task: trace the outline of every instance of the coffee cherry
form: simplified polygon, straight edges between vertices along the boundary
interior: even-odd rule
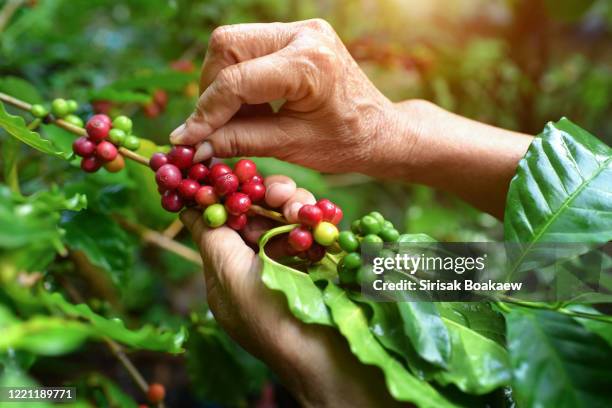
[[[342,231],[338,237],[338,242],[340,246],[344,251],[349,252],[354,252],[358,250],[359,246],[359,242],[357,238],[353,232],[349,231]]]
[[[298,213],[298,219],[300,223],[307,226],[314,227],[323,220],[323,214],[320,208],[314,205],[305,204],[301,207]]]
[[[351,224],[351,230],[353,233],[358,235],[361,234],[361,220],[354,220]]]
[[[313,243],[311,247],[307,250],[306,255],[308,259],[312,262],[317,262],[324,258],[326,252],[325,248],[317,243]]]
[[[351,269],[356,269],[360,267],[362,263],[361,262],[361,257],[358,253],[354,252],[347,254],[344,258],[344,264],[346,268]]]
[[[324,246],[329,246],[333,244],[337,239],[339,234],[338,230],[335,225],[329,222],[323,221],[317,225],[314,229],[314,237],[316,242]]]
[[[252,161],[247,159],[241,159],[235,164],[234,169],[234,173],[238,178],[241,183],[243,183],[249,180],[257,174],[257,168],[256,164]]]
[[[168,164],[168,160],[167,155],[163,154],[165,153],[158,152],[152,155],[149,161],[149,167],[154,171],[156,171],[161,167],[166,164]]]
[[[316,206],[320,208],[322,212],[323,220],[326,221],[331,222],[334,217],[336,213],[336,206],[330,200],[326,199],[320,199],[316,204]]]
[[[251,205],[251,201],[248,195],[239,192],[235,192],[228,196],[225,202],[225,206],[229,213],[233,215],[239,215],[247,212]]]
[[[391,228],[389,229],[382,229],[378,235],[381,237],[384,242],[396,242],[400,235],[398,230]]]
[[[385,220],[382,225],[382,229],[395,229],[395,228],[392,222]]]
[[[288,237],[288,241],[291,247],[295,250],[299,252],[305,251],[309,249],[313,243],[313,237],[311,233],[308,229],[301,227],[296,227],[289,233]]]
[[[108,124],[110,128],[111,124],[111,120],[109,116],[105,114],[95,114],[88,120],[99,120],[104,122]]]
[[[166,105],[168,100],[168,96],[165,90],[161,89],[156,89],[153,94],[153,99],[154,103],[158,105],[163,109]]]
[[[90,173],[97,172],[95,171],[99,170],[102,165],[102,163],[97,157],[93,156],[82,158],[80,166],[83,171]]]
[[[86,125],[86,130],[88,135],[91,140],[95,142],[99,142],[107,138],[110,128],[110,124],[100,117],[103,115],[95,115],[89,119]]]
[[[34,104],[33,106],[32,104],[30,111],[32,115],[38,118],[43,118],[47,116],[49,112],[48,111],[43,105],[38,104]]]
[[[96,101],[92,101],[92,105],[93,111],[97,113],[108,114],[113,106],[113,102],[106,100],[98,100]]]
[[[51,106],[51,110],[54,116],[59,117],[57,118],[62,118],[70,113],[69,107],[67,102],[65,99],[61,98],[57,98],[52,101]]]
[[[126,116],[122,115],[120,115],[115,118],[112,122],[112,127],[115,128],[122,130],[128,134],[130,134],[132,130],[132,123],[131,119]]]
[[[377,219],[370,215],[367,215],[363,217],[362,216],[360,225],[363,234],[378,234],[381,230],[381,223]]]
[[[86,137],[83,136],[78,138],[73,142],[72,147],[75,154],[82,157],[88,157],[92,156],[95,152],[96,148],[96,144],[90,140]]]
[[[105,162],[109,162],[113,160],[117,157],[118,152],[116,147],[111,142],[107,141],[102,141],[97,145],[96,150],[96,156]]]
[[[219,199],[214,190],[213,186],[203,186],[199,188],[194,197],[197,204],[201,205],[202,207],[206,207],[216,203],[220,200]]]
[[[153,103],[149,103],[144,105],[143,106],[143,111],[145,115],[149,118],[154,118],[160,115],[161,111],[160,107],[157,104]]]
[[[182,170],[189,169],[192,165],[193,158],[195,151],[193,147],[189,146],[178,145],[174,146],[168,154],[168,159],[171,164],[173,164]]]
[[[215,179],[214,184],[215,192],[220,196],[224,196],[228,195],[237,191],[239,184],[238,178],[233,174],[229,173],[221,176]]]
[[[248,219],[247,215],[246,214],[242,214],[236,215],[230,214],[228,217],[226,225],[237,231],[241,230],[246,226]]]
[[[337,267],[338,275],[340,283],[344,285],[352,285],[357,283],[355,270],[346,267],[344,258],[338,263]]]
[[[335,225],[339,224],[343,217],[343,212],[341,208],[337,206],[335,206],[335,212],[333,218],[332,216],[331,223],[333,223]]]
[[[69,113],[73,113],[77,111],[79,107],[79,106],[76,100],[70,99],[66,101]]]
[[[369,243],[382,244],[383,242],[382,238],[381,238],[377,235],[373,234],[369,234],[365,236],[364,235],[362,242],[363,243]]]
[[[262,184],[264,183],[264,179],[263,178],[260,174],[257,174],[255,175],[246,182],[248,182]]]
[[[153,404],[157,404],[164,400],[165,396],[165,389],[163,385],[156,383],[151,383],[147,391],[147,397],[149,401]]]
[[[134,151],[139,149],[140,147],[140,138],[134,135],[127,135],[123,143],[123,146],[129,150]]]
[[[170,212],[178,212],[182,209],[184,204],[183,200],[176,190],[168,190],[163,193],[161,200],[161,204],[164,209]]]
[[[171,164],[165,164],[159,168],[156,172],[156,181],[159,186],[166,190],[172,190],[177,188],[180,184],[182,179],[182,175],[179,169],[175,166]]]
[[[201,163],[196,163],[189,169],[188,176],[190,179],[195,180],[199,182],[204,182],[209,172],[208,168],[203,164]]]
[[[368,214],[368,215],[378,220],[381,225],[385,222],[384,216],[379,212],[377,211],[373,211]]]
[[[104,168],[108,171],[112,173],[115,173],[121,171],[125,166],[125,162],[123,156],[119,153],[115,158],[115,159],[109,162],[104,164]]]
[[[109,131],[108,135],[108,139],[114,144],[118,146],[119,146],[123,145],[127,136],[125,132],[122,130],[113,128]]]
[[[232,172],[231,168],[225,164],[221,163],[217,163],[210,168],[209,179],[211,184],[213,184],[217,178],[218,178],[226,174],[228,174]]]
[[[206,225],[212,228],[221,227],[227,220],[228,216],[227,212],[225,208],[222,204],[213,204],[207,207],[203,214],[203,217]]]
[[[183,179],[180,183],[178,189],[179,194],[185,199],[188,200],[194,199],[194,198],[200,187],[199,183],[197,181],[190,179]]]
[[[83,127],[84,123],[82,119],[79,117],[73,114],[69,114],[63,119],[67,122],[77,127]]]
[[[249,181],[241,185],[241,191],[249,196],[252,202],[258,202],[264,199],[265,197],[266,190],[265,186],[261,183],[257,183]]]

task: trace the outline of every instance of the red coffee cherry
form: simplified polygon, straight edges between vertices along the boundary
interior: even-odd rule
[[[111,161],[104,164],[104,168],[108,171],[112,173],[118,172],[122,170],[125,166],[125,162],[123,156],[120,154],[118,154],[115,159]]]
[[[263,184],[264,182],[264,181],[263,177],[259,174],[255,174],[254,176],[250,178],[247,182],[257,183],[259,184]]]
[[[101,141],[96,148],[96,156],[105,162],[109,162],[113,160],[117,157],[118,152],[116,146],[111,143],[107,141]]]
[[[162,166],[169,163],[169,161],[167,155],[163,153],[159,152],[158,153],[154,153],[151,157],[149,161],[149,165],[152,170],[156,171]]]
[[[333,223],[335,225],[339,224],[343,217],[343,212],[341,208],[337,206],[335,206],[335,212],[333,218],[331,219],[331,223]]]
[[[233,215],[238,215],[246,213],[249,209],[251,205],[251,201],[248,195],[240,192],[235,192],[228,196],[225,202],[225,206],[228,212]]]
[[[87,138],[83,136],[75,140],[72,145],[73,151],[76,155],[83,157],[88,157],[92,156],[95,152],[96,148],[96,144]]]
[[[317,262],[324,258],[326,252],[325,247],[324,247],[319,244],[315,242],[312,245],[307,251],[306,254],[307,258],[312,262]]]
[[[301,224],[308,226],[313,227],[322,221],[323,217],[323,213],[321,209],[315,205],[310,205],[306,204],[308,205],[303,205],[300,209],[298,213],[298,219]]]
[[[209,173],[209,172],[208,168],[203,164],[201,163],[197,163],[192,166],[191,167],[188,174],[188,177],[193,180],[200,182],[204,182],[204,181]]]
[[[306,251],[312,246],[313,242],[313,237],[310,231],[305,228],[301,227],[296,227],[289,233],[288,240],[289,243],[293,249],[299,252]]]
[[[150,403],[157,404],[164,400],[165,396],[165,387],[162,385],[158,383],[151,383],[147,391],[147,397]]]
[[[168,154],[168,158],[169,162],[177,167],[182,170],[187,169],[191,167],[193,158],[195,151],[192,146],[177,145],[173,147],[171,151]]]
[[[111,127],[110,119],[105,115],[93,115],[88,121],[86,125],[86,129],[88,136],[91,140],[95,142],[99,142],[107,138],[109,132]]]
[[[159,105],[159,107],[163,110],[167,104],[168,98],[168,96],[165,90],[161,89],[158,89],[154,91],[153,96],[153,100],[155,104]]]
[[[266,189],[264,185],[260,183],[257,183],[250,181],[241,185],[241,191],[248,195],[252,202],[258,202],[264,199],[266,191]]]
[[[178,191],[182,198],[189,200],[193,199],[200,188],[200,186],[198,182],[194,180],[190,179],[184,179],[179,183]]]
[[[195,199],[196,203],[203,207],[206,207],[213,204],[218,203],[219,199],[212,186],[203,186],[198,189],[195,195]]]
[[[112,124],[112,120],[111,119],[108,115],[104,114],[95,114],[88,120],[98,120],[109,124],[110,125]]]
[[[249,180],[257,174],[257,168],[256,164],[252,161],[247,159],[241,159],[235,164],[234,169],[234,173],[238,178],[241,183],[243,183]]]
[[[215,192],[220,196],[224,196],[228,195],[237,191],[239,184],[238,178],[234,174],[230,173],[221,176],[215,179],[214,184]]]
[[[182,180],[182,175],[180,170],[175,165],[171,164],[167,164],[162,166],[157,170],[156,175],[156,181],[159,186],[165,190],[172,190],[178,188]]]
[[[95,156],[90,156],[82,159],[81,162],[80,166],[83,171],[90,173],[97,172],[95,171],[99,170],[102,165],[102,161],[101,161]]]
[[[334,217],[336,213],[336,207],[334,203],[327,199],[320,199],[316,204],[316,206],[320,208],[322,212],[323,220],[324,221],[326,221],[331,222]]]
[[[242,214],[236,215],[230,214],[226,222],[226,225],[233,229],[237,231],[241,230],[246,226],[248,219],[246,214]]]
[[[178,212],[182,209],[184,204],[183,200],[178,193],[174,190],[168,190],[163,193],[161,200],[161,204],[164,209],[170,212]]]
[[[217,163],[210,168],[209,178],[210,184],[214,184],[215,180],[220,177],[226,174],[232,173],[232,171],[230,167],[223,163]]]

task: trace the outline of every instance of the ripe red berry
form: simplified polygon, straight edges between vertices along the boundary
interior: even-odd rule
[[[165,396],[165,387],[162,385],[158,383],[151,383],[147,391],[147,397],[150,403],[156,404],[159,403],[164,400]]]
[[[246,214],[242,214],[236,215],[230,214],[227,220],[226,225],[233,229],[238,231],[242,229],[246,226],[248,219]]]
[[[105,100],[97,100],[99,101],[94,101],[93,100],[92,105],[94,112],[95,112],[99,114],[108,114],[113,106],[113,102]]]
[[[191,179],[199,182],[203,182],[206,178],[209,172],[208,168],[203,164],[201,163],[197,163],[192,166],[191,167],[187,176]]]
[[[200,187],[199,183],[197,181],[190,179],[183,179],[180,183],[178,189],[179,194],[185,199],[190,200],[194,198],[196,194]]]
[[[91,140],[95,142],[99,142],[107,138],[109,132],[111,127],[110,119],[105,115],[93,115],[88,121],[86,125],[86,129],[88,136]]]
[[[195,201],[200,205],[204,207],[217,203],[219,199],[212,186],[203,186],[198,189],[195,195]]]
[[[230,173],[221,176],[215,179],[214,184],[215,192],[220,196],[224,196],[228,195],[237,191],[239,184],[238,178],[234,174]]]
[[[257,174],[257,168],[256,164],[252,161],[247,159],[241,159],[235,164],[234,169],[234,173],[238,178],[241,183],[243,183],[249,180]]]
[[[258,202],[264,199],[266,191],[266,189],[264,185],[260,183],[257,183],[250,181],[241,185],[241,191],[248,195],[252,202]]]
[[[153,95],[153,99],[154,103],[158,105],[162,109],[164,109],[167,104],[168,100],[168,96],[165,90],[161,89],[158,89],[154,91]]]
[[[159,186],[166,190],[172,190],[177,188],[181,182],[182,178],[181,171],[175,166],[171,164],[165,164],[158,169],[156,173],[156,181]]]
[[[215,181],[215,180],[220,177],[226,174],[232,173],[232,171],[230,167],[223,163],[217,163],[210,168],[209,179],[209,180],[213,185]]]
[[[308,259],[313,262],[317,262],[321,260],[325,255],[326,251],[324,247],[319,244],[315,242],[307,251],[306,254]]]
[[[97,157],[93,156],[82,158],[80,166],[83,171],[91,173],[95,172],[101,168],[102,164],[102,163]]]
[[[89,157],[93,155],[96,149],[96,144],[87,138],[83,136],[84,137],[80,137],[73,142],[72,147],[75,154],[82,157]]]
[[[333,223],[335,225],[339,224],[343,217],[343,213],[342,209],[338,206],[335,206],[335,212],[333,218],[331,219],[331,223]]]
[[[301,227],[296,227],[289,233],[288,240],[289,244],[297,251],[300,252],[308,250],[312,246],[313,242],[313,237],[310,231],[305,228]]]
[[[98,120],[109,124],[110,125],[112,124],[112,120],[111,119],[108,115],[104,114],[95,114],[88,120]]]
[[[182,170],[187,169],[191,167],[193,158],[195,151],[192,146],[177,145],[173,147],[171,151],[168,154],[168,158],[169,162],[177,167]]]
[[[125,162],[123,156],[119,153],[115,158],[115,159],[111,161],[104,164],[104,168],[108,171],[112,173],[118,172],[122,170],[125,166]]]
[[[238,215],[246,213],[249,209],[251,205],[251,201],[248,195],[240,192],[235,192],[228,196],[225,202],[225,206],[229,213],[233,215]]]
[[[262,176],[259,174],[255,174],[254,176],[250,178],[247,182],[257,183],[259,184],[263,184],[264,180]]]
[[[326,221],[331,222],[334,217],[336,213],[336,207],[334,203],[327,199],[320,199],[316,204],[316,206],[320,208],[322,212],[323,220],[324,221]]]
[[[178,193],[174,190],[168,190],[163,193],[161,200],[161,204],[164,209],[170,212],[178,212],[182,209],[184,204],[183,200]]]
[[[166,164],[168,164],[169,161],[167,155],[163,153],[159,152],[158,153],[154,153],[151,157],[149,161],[149,165],[150,167],[153,171],[157,171],[160,167]]]
[[[143,106],[143,111],[145,115],[149,118],[154,118],[160,115],[161,111],[160,107],[157,104],[153,103],[149,103],[144,105]]]
[[[315,205],[311,205],[307,204],[308,205],[303,205],[300,209],[298,213],[298,219],[301,224],[308,226],[313,227],[322,221],[323,217],[323,213],[321,209]]]
[[[105,162],[109,162],[113,160],[117,157],[118,152],[116,146],[111,143],[107,141],[101,141],[96,148],[96,156]]]

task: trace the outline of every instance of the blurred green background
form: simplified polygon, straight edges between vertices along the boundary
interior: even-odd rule
[[[391,99],[425,98],[459,114],[499,126],[535,134],[549,121],[565,116],[609,143],[612,139],[612,3],[608,0],[247,0],[135,0],[126,2],[93,0],[23,0],[8,21],[1,19],[9,2],[0,0],[0,90],[34,103],[64,96],[86,103],[79,112],[84,117],[93,111],[123,112],[134,118],[136,133],[161,145],[167,144],[167,135],[189,115],[197,98],[197,78],[210,33],[216,26],[244,22],[290,21],[321,16],[330,22],[373,82]],[[72,265],[59,258],[43,269],[50,282],[64,274],[74,279],[98,312],[127,316],[134,323],[150,322],[172,328],[188,322],[194,326],[187,357],[135,356],[139,364],[186,395],[174,401],[216,401],[232,407],[258,398],[266,371],[254,360],[249,358],[218,330],[206,312],[199,268],[171,254],[141,244],[109,219],[112,210],[132,221],[160,230],[174,218],[161,210],[151,175],[130,165],[129,171],[113,175],[104,172],[86,176],[73,166],[19,145],[19,171],[21,192],[29,195],[56,183],[67,194],[87,192],[94,233],[115,236],[114,242],[101,242],[102,250],[115,255],[109,269],[111,283],[104,293],[91,291]],[[257,159],[265,174],[281,173],[293,176],[299,185],[339,203],[345,211],[345,223],[376,208],[406,232],[422,232],[444,241],[478,241],[502,238],[501,224],[491,216],[478,212],[449,195],[418,186],[372,180],[359,174],[326,175],[270,159]],[[81,249],[94,244],[79,242],[87,232],[75,230],[72,220],[64,218],[68,244]],[[54,127],[43,126],[42,134],[67,147],[73,138]],[[94,368],[111,364],[97,359],[79,360],[78,355],[66,363]],[[129,382],[111,365],[107,374],[129,389]],[[37,378],[45,378],[52,369],[43,362],[37,365]],[[189,237],[183,233],[178,238],[189,245]]]

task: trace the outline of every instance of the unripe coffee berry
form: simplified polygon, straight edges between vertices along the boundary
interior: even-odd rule
[[[237,231],[242,230],[246,225],[248,221],[247,215],[245,214],[236,215],[230,214],[228,217],[226,225]]]
[[[166,164],[168,164],[168,159],[166,154],[159,152],[158,153],[154,153],[151,157],[149,161],[149,167],[154,171],[156,171],[161,167]]]
[[[179,194],[185,199],[188,200],[194,199],[197,192],[200,188],[200,186],[198,182],[194,180],[190,179],[183,179],[180,183],[178,189]]]
[[[359,246],[359,242],[357,238],[353,232],[349,231],[342,231],[338,237],[338,242],[340,246],[344,251],[349,252],[354,252],[358,250]]]
[[[399,231],[393,228],[388,228],[386,229],[382,229],[379,233],[378,235],[382,238],[383,241],[388,242],[396,242],[400,236]]]
[[[99,142],[107,138],[110,128],[110,124],[104,120],[98,117],[102,115],[96,115],[89,119],[86,125],[86,129],[88,136],[91,140],[95,142]]]
[[[307,226],[314,227],[323,220],[323,214],[320,208],[314,205],[305,204],[301,207],[298,213],[298,219],[300,223]]]
[[[70,99],[66,101],[69,113],[73,113],[77,111],[79,106],[76,100]]]
[[[116,147],[111,142],[107,141],[102,141],[97,145],[96,150],[96,156],[105,162],[109,162],[113,160],[117,157],[118,152]]]
[[[335,225],[329,222],[323,221],[317,225],[314,229],[314,237],[316,242],[324,246],[329,246],[333,244],[337,239],[339,234],[338,230]]]
[[[227,220],[228,216],[227,212],[225,208],[222,204],[213,204],[206,208],[203,214],[204,221],[207,226],[214,228],[222,226]]]
[[[178,146],[174,146],[168,154],[168,159],[170,163],[178,167],[179,169],[184,170],[189,169],[193,163],[193,159],[195,152],[194,148],[191,146],[176,145]]]
[[[101,165],[102,167],[102,162],[95,156],[90,156],[82,159],[81,162],[80,166],[83,171],[91,173],[95,172],[100,169]]]
[[[361,234],[361,220],[354,220],[351,224],[351,231],[355,234]]]
[[[264,199],[265,197],[266,190],[265,186],[261,183],[257,183],[250,181],[241,185],[241,191],[249,196],[252,202],[258,202]]]
[[[124,143],[127,136],[125,132],[123,130],[117,129],[111,129],[108,134],[108,139],[113,143],[118,146],[120,146]]]
[[[82,157],[88,157],[92,156],[95,152],[96,148],[96,144],[87,138],[83,136],[78,138],[73,142],[72,147],[75,154]]]
[[[130,134],[130,133],[132,129],[132,123],[131,119],[126,116],[122,115],[120,115],[115,118],[112,122],[112,127],[118,129],[122,130],[127,133],[125,134]]]
[[[157,404],[164,400],[165,396],[165,389],[163,385],[156,383],[151,383],[147,391],[147,397],[150,403]]]
[[[51,106],[51,110],[53,114],[54,115],[59,118],[62,118],[71,112],[70,111],[68,104],[66,100],[62,98],[57,98],[52,101]]]
[[[30,111],[32,115],[38,118],[43,118],[49,114],[48,110],[42,105],[38,104],[34,104],[33,106],[32,104]]]
[[[184,204],[183,200],[180,196],[177,191],[173,190],[168,190],[163,193],[161,200],[161,204],[164,209],[170,212],[178,212],[182,209]]]
[[[234,173],[238,178],[241,183],[243,183],[249,180],[257,174],[257,168],[256,164],[252,161],[247,159],[241,159],[235,164],[234,169]]]
[[[381,238],[377,235],[373,234],[369,234],[365,236],[364,236],[361,244],[366,243],[382,244],[383,242],[382,238]]]
[[[239,192],[235,192],[228,196],[225,202],[225,206],[229,213],[233,215],[238,215],[246,213],[249,209],[251,205],[251,201],[248,195]]]
[[[84,124],[82,119],[76,115],[70,114],[63,119],[67,122],[73,125],[73,126],[80,127],[82,128]]]
[[[324,258],[326,252],[325,248],[317,243],[313,243],[311,247],[308,249],[306,254],[308,259],[312,262],[317,262]]]
[[[234,174],[230,173],[221,176],[215,179],[214,184],[215,192],[220,196],[224,196],[228,195],[237,191],[239,184],[238,178]]]
[[[156,172],[156,181],[159,186],[166,190],[172,190],[178,188],[182,180],[182,175],[179,169],[175,166],[171,164],[165,164],[159,168]]]
[[[311,233],[308,229],[301,227],[297,227],[289,232],[288,239],[289,245],[295,250],[299,252],[306,251],[312,246],[313,242],[313,237]]]
[[[320,208],[322,212],[322,216],[324,221],[326,221],[331,222],[333,219],[336,213],[336,207],[334,203],[327,199],[320,199],[316,204],[316,206]]]
[[[380,222],[374,217],[370,215],[367,215],[363,217],[362,216],[360,225],[362,233],[366,235],[369,234],[378,234],[381,230],[382,226]]]
[[[217,163],[210,168],[209,178],[210,184],[214,184],[215,180],[223,175],[232,173],[232,171],[230,167],[225,164],[221,163]]]
[[[356,269],[360,267],[361,265],[361,257],[358,253],[354,252],[347,254],[344,258],[344,264],[346,268],[351,269]]]
[[[129,150],[134,151],[139,149],[141,144],[140,140],[141,139],[134,135],[127,135],[123,143],[123,146]]]
[[[118,172],[122,170],[125,166],[125,162],[123,156],[119,153],[115,158],[115,159],[109,162],[104,164],[104,168],[108,171],[112,173]]]
[[[204,207],[206,207],[216,203],[220,200],[219,199],[212,186],[201,186],[198,190],[195,195],[195,199],[196,203]]]
[[[205,165],[201,163],[196,163],[191,166],[188,173],[188,177],[193,180],[200,182],[204,182],[209,172],[208,168]]]

